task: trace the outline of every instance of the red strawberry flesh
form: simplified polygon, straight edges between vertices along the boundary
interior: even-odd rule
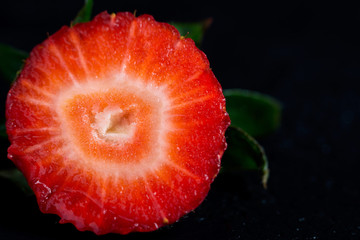
[[[176,221],[182,216],[197,207],[205,198],[220,167],[221,157],[226,147],[224,133],[230,122],[225,106],[225,102],[220,85],[210,69],[206,56],[196,48],[192,40],[181,37],[175,28],[167,24],[156,22],[149,14],[136,17],[129,13],[108,14],[104,12],[95,17],[93,21],[62,28],[33,49],[23,69],[8,94],[6,109],[7,121],[6,125],[11,145],[8,151],[8,156],[24,174],[35,193],[41,212],[60,215],[62,223],[71,222],[80,230],[89,230],[99,234],[112,232],[124,234],[134,231],[152,231]]]

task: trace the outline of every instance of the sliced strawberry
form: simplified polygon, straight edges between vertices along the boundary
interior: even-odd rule
[[[224,134],[229,122],[221,87],[210,69],[206,56],[196,48],[192,40],[181,37],[176,29],[167,24],[156,22],[151,16],[145,15],[136,18],[130,13],[107,14],[102,12],[91,22],[63,28],[33,49],[21,73],[9,92],[7,100],[7,130],[11,144],[7,155],[24,174],[35,193],[42,212],[58,214],[61,218],[61,223],[71,222],[80,230],[90,230],[98,234],[113,232],[124,234],[134,231],[151,231],[175,222],[182,216],[197,207],[204,199],[220,167],[220,159],[226,147]]]

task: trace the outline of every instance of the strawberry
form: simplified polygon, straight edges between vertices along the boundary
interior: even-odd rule
[[[204,200],[215,177],[219,172],[221,158],[226,147],[224,133],[230,122],[225,106],[225,101],[220,85],[210,69],[206,55],[196,48],[193,41],[180,36],[175,28],[165,23],[156,22],[150,15],[135,16],[129,13],[110,14],[102,12],[90,22],[62,28],[33,49],[22,70],[8,94],[6,109],[7,120],[6,125],[11,145],[8,150],[8,156],[23,173],[36,196],[41,212],[57,214],[61,217],[60,223],[72,223],[81,231],[89,230],[101,235],[110,232],[125,234],[135,231],[151,231],[175,222],[185,214],[194,209]]]

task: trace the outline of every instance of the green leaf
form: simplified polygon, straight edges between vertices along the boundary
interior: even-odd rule
[[[212,21],[211,17],[202,21],[196,22],[170,22],[170,24],[174,26],[179,32],[182,36],[188,37],[195,41],[196,46],[200,46],[204,36],[205,32],[210,26],[212,22]]]
[[[23,174],[17,169],[8,169],[6,170],[0,170],[0,178],[2,178],[6,179],[10,181],[22,190],[28,196],[33,194],[33,192],[29,186]]]
[[[232,172],[245,171],[252,170],[259,171],[264,188],[266,188],[269,175],[268,163],[267,158],[265,152],[263,148],[256,140],[243,130],[239,128],[230,126],[226,132],[226,136],[228,145],[227,149],[224,154],[222,160],[222,171],[227,172]]]
[[[91,20],[92,11],[93,7],[93,0],[85,0],[84,5],[80,10],[75,18],[72,23],[72,25],[74,25],[78,23],[82,23],[87,22]]]
[[[236,89],[224,90],[224,95],[226,99],[226,107],[231,120],[231,126],[238,127],[242,129],[252,136],[257,137],[266,135],[276,130],[280,126],[282,106],[278,101],[271,97],[260,93],[246,90]]]
[[[4,123],[3,122],[0,126],[0,137],[3,138],[7,138],[6,128]]]
[[[21,69],[25,59],[28,57],[28,53],[25,52],[21,50],[16,49],[8,45],[1,43],[0,44],[0,74],[8,83],[12,83],[15,79],[20,69]]]

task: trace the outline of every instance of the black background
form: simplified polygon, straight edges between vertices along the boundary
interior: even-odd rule
[[[157,21],[192,21],[212,17],[213,23],[205,36],[202,49],[208,57],[213,71],[224,88],[240,88],[254,90],[271,95],[282,102],[284,109],[281,128],[271,136],[259,140],[266,150],[269,160],[271,174],[267,190],[262,189],[259,179],[255,174],[221,175],[216,179],[208,196],[200,207],[173,225],[151,233],[137,233],[124,236],[112,234],[99,237],[89,232],[79,232],[70,224],[60,225],[56,216],[40,214],[33,197],[24,197],[9,181],[0,180],[0,239],[62,239],[70,237],[89,239],[328,239],[360,239],[359,148],[360,89],[356,84],[360,78],[360,9],[354,5],[310,3],[292,1],[279,3],[270,2],[230,2],[222,1],[201,3],[193,1],[169,1],[165,2],[143,1],[96,1],[94,6],[94,15],[105,10],[112,12],[137,10],[137,16],[146,13],[153,15]],[[69,24],[82,5],[82,1],[0,1],[0,41],[27,51],[64,25]],[[13,166],[6,156],[7,142],[2,139],[0,168]],[[3,115],[6,95],[9,85],[1,82],[1,110]]]

